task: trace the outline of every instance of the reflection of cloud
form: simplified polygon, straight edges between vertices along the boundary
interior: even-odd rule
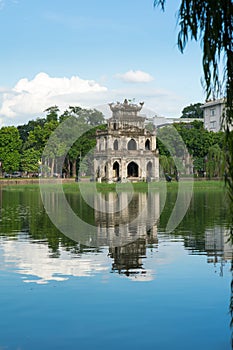
[[[39,284],[45,284],[51,281],[63,281],[69,279],[69,276],[81,277],[88,276],[92,276],[99,272],[103,272],[109,269],[109,259],[106,254],[96,254],[88,252],[84,253],[77,258],[79,259],[73,259],[71,254],[61,247],[59,250],[60,255],[59,258],[52,258],[49,256],[50,252],[47,245],[35,243],[32,244],[24,241],[6,241],[3,246],[3,252],[6,264],[15,264],[20,274],[24,275],[24,282],[33,282]]]

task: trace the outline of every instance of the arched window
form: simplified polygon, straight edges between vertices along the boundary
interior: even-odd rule
[[[135,140],[133,139],[131,139],[128,143],[128,150],[136,150],[137,149],[137,145]]]
[[[113,146],[114,150],[118,150],[118,140],[115,140]]]
[[[150,141],[148,138],[145,143],[145,148],[146,150],[150,150]]]
[[[116,162],[114,162],[113,167],[113,177],[119,177],[119,167],[120,169],[119,164],[116,160]]]
[[[138,165],[134,162],[130,162],[127,167],[127,176],[130,177],[138,177]]]

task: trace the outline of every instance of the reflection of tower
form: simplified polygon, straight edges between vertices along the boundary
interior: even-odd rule
[[[142,263],[142,258],[146,256],[146,241],[144,238],[140,238],[133,242],[121,247],[110,248],[109,250],[109,254],[112,259],[114,259],[114,261],[112,265],[113,270],[116,271],[116,270],[120,273],[124,273],[127,275],[134,274],[138,273],[138,269],[142,269],[143,264]]]
[[[141,193],[136,193],[122,192],[118,193],[112,192],[107,193],[98,193],[95,197],[95,217],[95,221],[97,228],[97,240],[99,246],[105,245],[112,246],[121,246],[135,241],[139,238],[143,237],[143,238],[147,237],[147,232],[150,232],[150,237],[157,237],[157,221],[159,217],[159,192]]]
[[[157,235],[157,220],[159,217],[159,193],[155,192],[145,193],[134,193],[131,198],[131,194],[127,192],[114,193],[99,194],[95,198],[95,208],[99,208],[95,212],[95,219],[98,232],[98,236],[97,240],[99,245],[109,245],[109,256],[114,259],[113,270],[129,275],[134,274],[146,274],[147,272],[143,270],[142,258],[146,256],[146,248],[148,244],[155,244],[158,242]]]
[[[118,181],[120,178],[123,182],[127,178],[131,180],[140,180],[147,179],[158,180],[159,176],[159,164],[158,151],[156,148],[156,137],[155,132],[151,132],[145,129],[145,118],[137,114],[142,109],[143,103],[138,104],[133,104],[127,100],[122,103],[110,104],[110,108],[112,112],[112,116],[108,121],[107,131],[99,130],[96,135],[97,141],[94,159],[94,176],[100,181],[104,180],[111,181]]]
[[[152,237],[151,238],[149,234],[148,237],[143,238],[139,238],[133,242],[120,247],[109,248],[109,255],[114,261],[112,265],[113,271],[118,271],[120,274],[123,273],[128,276],[133,275],[148,275],[148,271],[143,268],[143,258],[146,258],[146,250],[147,244],[157,244],[158,242],[157,237]]]

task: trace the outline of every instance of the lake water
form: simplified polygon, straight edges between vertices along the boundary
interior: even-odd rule
[[[53,217],[47,215],[37,186],[19,187],[3,187],[0,191],[1,214],[0,221],[0,350],[83,349],[143,349],[216,350],[231,349],[231,315],[230,310],[232,274],[231,270],[232,248],[228,241],[226,195],[221,190],[195,190],[188,210],[181,223],[169,233],[166,228],[176,201],[176,192],[168,189],[165,202],[159,190],[149,193],[135,192],[131,196],[127,192],[99,194],[87,193],[85,201],[79,192],[67,191],[66,198],[72,209],[82,220],[64,236],[52,223]],[[60,194],[48,191],[47,201],[55,207],[58,202]],[[70,216],[58,211],[57,215],[58,227]]]

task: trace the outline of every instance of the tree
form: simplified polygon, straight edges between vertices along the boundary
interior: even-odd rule
[[[9,127],[2,127],[0,130],[0,153],[2,168],[2,170],[6,172],[10,172],[19,170],[20,160],[20,151],[22,142],[20,138],[18,129],[16,127],[12,126],[7,126]]]
[[[220,177],[223,175],[224,165],[223,167],[224,161],[224,153],[221,149],[218,144],[214,144],[214,145],[210,147],[207,155],[206,172],[207,177],[211,178],[214,177]]]
[[[83,109],[78,106],[71,106],[60,116],[59,121],[62,122],[68,118],[72,117],[76,119],[80,126],[80,130],[86,130],[86,125],[93,126],[89,131],[85,131],[76,141],[69,150],[66,157],[65,162],[65,171],[68,176],[76,177],[78,171],[81,165],[81,162],[88,153],[95,147],[96,143],[96,138],[95,136],[97,128],[101,128],[105,122],[103,114],[95,109]],[[63,129],[63,134],[67,132],[67,137],[69,137],[70,130],[69,128],[66,130]],[[89,167],[91,160],[86,161],[89,169]]]
[[[198,103],[194,104],[191,104],[183,109],[181,118],[203,118],[203,110],[201,108],[202,103]]]
[[[21,167],[22,171],[29,173],[38,173],[39,171],[39,162],[41,158],[41,154],[40,151],[30,148],[31,149],[24,150],[21,157]]]
[[[40,126],[43,127],[46,121],[46,119],[44,118],[38,118],[35,120],[30,120],[27,124],[21,125],[20,124],[17,128],[19,131],[20,137],[24,144],[27,141],[30,131],[33,131],[36,126]]]
[[[47,122],[53,121],[57,121],[58,119],[58,115],[59,109],[56,105],[51,107],[50,107],[45,110],[45,112],[47,112],[46,118]]]

